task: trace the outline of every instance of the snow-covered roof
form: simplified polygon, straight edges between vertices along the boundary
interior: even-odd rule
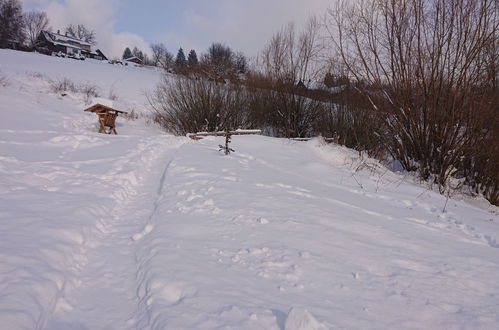
[[[75,48],[78,47],[75,43],[80,45],[83,46],[91,47],[91,44],[85,41],[81,40],[71,37],[47,31],[43,31],[41,32],[45,35],[46,39],[51,41],[55,44],[65,46],[71,47]]]
[[[123,60],[127,61],[132,61],[137,60],[141,62],[143,61],[139,58],[135,56],[133,56],[125,59]]]

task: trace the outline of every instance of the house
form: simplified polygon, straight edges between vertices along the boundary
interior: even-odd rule
[[[56,53],[61,52],[67,55],[73,55],[84,56],[85,58],[89,58],[101,60],[107,60],[107,57],[98,49],[94,50],[91,44],[82,40],[59,34],[48,31],[41,31],[37,39],[36,44],[37,49],[43,49],[49,51],[41,51],[45,53]]]
[[[139,58],[135,56],[131,56],[133,57],[130,57],[126,59],[123,59],[128,62],[132,62],[140,65],[142,64],[142,60]]]

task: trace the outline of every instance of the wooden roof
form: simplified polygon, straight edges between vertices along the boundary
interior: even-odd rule
[[[127,61],[132,62],[139,64],[143,63],[141,62],[143,61],[139,58],[135,56],[132,56],[123,60]]]
[[[88,108],[83,111],[90,112],[108,112],[123,113],[127,114],[127,112],[118,110],[101,104],[95,104]]]

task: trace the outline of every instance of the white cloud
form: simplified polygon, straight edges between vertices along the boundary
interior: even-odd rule
[[[136,46],[144,51],[149,52],[149,47],[147,42],[139,36],[130,32],[114,32],[115,15],[121,3],[121,0],[65,0],[61,1],[49,0],[24,0],[25,7],[37,8],[46,12],[49,17],[52,28],[56,31],[58,30],[63,31],[68,24],[82,24],[96,33],[97,45],[108,57],[120,57],[125,47],[132,47]]]
[[[253,0],[249,1],[227,0],[214,0],[183,12],[183,30],[175,33],[169,32],[166,42],[171,45],[173,41],[181,41],[198,49],[206,49],[211,42],[218,41],[224,42],[235,49],[243,51],[249,55],[255,55],[278,29],[288,23],[293,22],[299,27],[305,23],[312,15],[322,16],[330,5],[332,0]]]
[[[170,7],[180,18],[181,23],[171,29],[160,31],[148,31],[149,36],[156,35],[154,42],[164,42],[171,51],[175,52],[180,45],[186,50],[195,49],[199,52],[206,50],[212,42],[223,42],[236,50],[240,50],[251,56],[256,54],[277,30],[289,22],[294,22],[299,27],[312,15],[321,16],[331,4],[331,0],[194,0],[172,3]],[[124,48],[136,46],[145,51],[149,51],[148,43],[140,36],[130,31],[116,31],[116,20],[119,16],[120,9],[126,6],[132,0],[23,0],[25,6],[45,10],[49,16],[53,28],[63,30],[70,23],[83,24],[95,31],[97,36],[98,46],[107,54],[111,56],[120,56]],[[151,0],[147,5],[151,11],[155,10],[155,1],[158,5],[162,0]],[[147,17],[135,17],[144,27],[148,27]]]

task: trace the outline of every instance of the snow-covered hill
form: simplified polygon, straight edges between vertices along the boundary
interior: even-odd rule
[[[103,62],[70,60],[0,49],[0,76],[6,77],[7,85],[0,87],[0,324],[2,329],[410,329],[498,329],[499,319],[499,220],[496,207],[478,208],[464,202],[445,198],[388,170],[372,159],[361,159],[355,152],[339,146],[323,145],[317,140],[305,143],[258,136],[234,137],[231,146],[237,151],[227,157],[218,151],[219,138],[209,138],[196,142],[184,137],[168,136],[149,124],[146,115],[134,121],[119,117],[118,136],[96,134],[96,115],[84,113],[83,95],[50,93],[50,81],[66,78],[98,85],[102,96],[98,101],[147,114],[145,91],[152,89],[161,73],[150,69],[114,66]],[[105,99],[115,93],[117,100]]]

